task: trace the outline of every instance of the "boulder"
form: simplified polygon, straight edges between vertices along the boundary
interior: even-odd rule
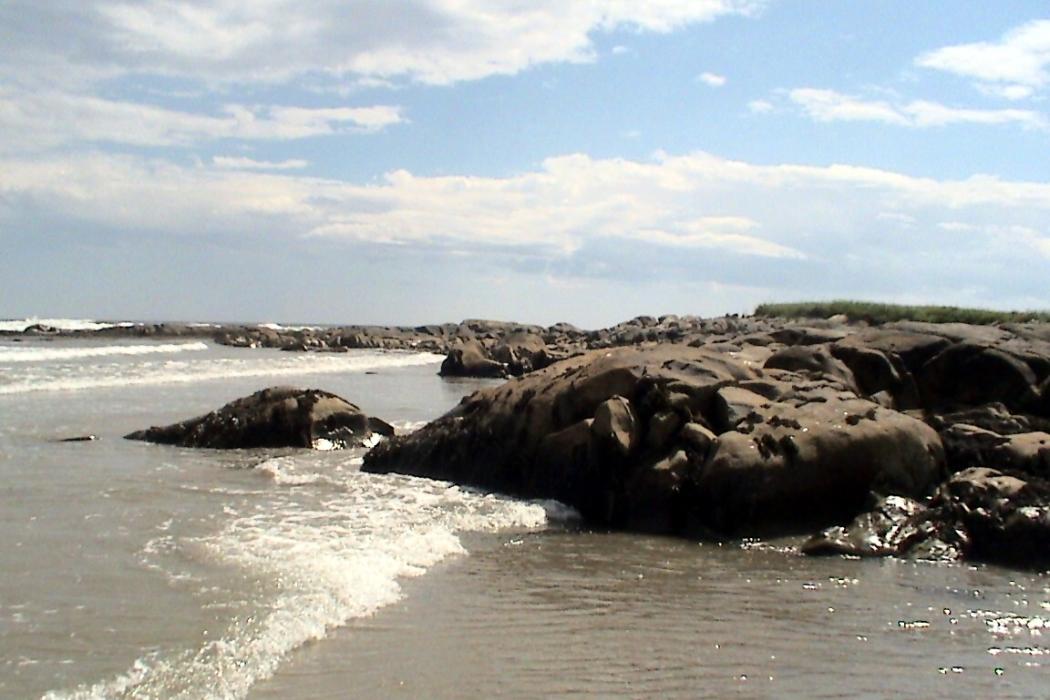
[[[1036,477],[1022,478],[988,468],[971,468],[956,474],[938,489],[930,505],[942,520],[953,520],[964,528],[969,540],[967,556],[976,559],[1000,561],[1029,566],[1038,566],[1050,561],[1050,482]]]
[[[349,447],[364,444],[375,436],[392,436],[394,431],[389,424],[379,419],[365,415],[358,407],[335,395],[321,390],[289,387],[272,387],[229,403],[217,410],[199,417],[163,427],[153,427],[126,435],[127,439],[182,446],[226,449],[265,447]]]
[[[507,376],[507,367],[502,363],[489,358],[480,343],[474,340],[468,340],[459,344],[451,350],[441,365],[439,372],[440,376],[459,376],[489,378],[502,378]]]
[[[811,385],[800,384],[780,400],[756,405],[734,430],[718,434],[718,442],[696,480],[699,509],[704,513],[705,525],[721,532],[740,532],[767,525],[781,530],[838,521],[861,512],[871,491],[919,498],[928,494],[945,475],[943,448],[938,433],[920,421],[844,392],[829,393]]]
[[[943,350],[924,364],[916,374],[924,405],[928,407],[952,407],[973,406],[993,402],[1001,402],[1009,408],[1023,410],[1037,405],[1039,400],[1035,374],[1028,364],[1003,351],[971,343],[957,343]]]
[[[831,527],[808,539],[800,549],[805,554],[845,554],[857,556],[903,555],[929,559],[971,559],[1001,562],[1026,567],[1044,567],[1050,560],[1050,481],[1037,477],[1022,476],[984,467],[973,467],[957,473],[940,486],[927,506],[894,498],[882,499],[872,511],[859,516],[847,525]]]
[[[547,345],[542,336],[530,332],[518,331],[510,334],[503,338],[492,350],[492,359],[505,365],[510,374],[517,376],[542,368],[550,364],[551,359],[547,351]]]
[[[927,538],[927,534],[922,527],[926,507],[913,499],[897,496],[889,496],[880,499],[872,510],[858,516],[848,525],[831,527],[807,539],[800,547],[801,553],[813,555],[829,555],[838,554],[867,557],[895,555],[905,553],[919,541]]]
[[[823,377],[837,380],[846,388],[856,391],[857,387],[856,381],[852,371],[840,360],[834,357],[825,346],[807,345],[809,346],[794,346],[783,349],[775,353],[765,361],[764,367],[768,369],[779,369],[805,373],[810,376]]]
[[[825,524],[860,511],[871,489],[917,497],[925,496],[943,476],[943,456],[937,432],[918,420],[880,407],[831,382],[805,378],[791,372],[758,370],[722,353],[680,345],[656,345],[590,352],[467,397],[456,409],[414,433],[382,443],[365,455],[365,471],[398,472],[454,481],[526,497],[555,498],[575,507],[596,525],[667,533],[744,532],[769,528],[794,531],[815,522]],[[777,400],[743,387],[760,389]]]

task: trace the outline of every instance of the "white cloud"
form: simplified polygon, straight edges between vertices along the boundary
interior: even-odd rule
[[[233,156],[214,156],[211,163],[217,168],[236,170],[298,170],[309,167],[309,162],[301,159],[291,159],[278,162],[257,160],[245,157]]]
[[[790,99],[803,108],[807,115],[815,120],[823,122],[840,121],[876,121],[890,124],[907,125],[908,119],[891,105],[883,101],[864,100],[839,93],[831,90],[811,88],[792,89],[788,94]]]
[[[1047,122],[1044,116],[1032,110],[1012,109],[976,109],[952,107],[926,100],[918,100],[897,104],[882,100],[872,100],[844,94],[832,90],[812,88],[797,88],[787,93],[790,100],[802,108],[805,114],[814,120],[822,122],[845,121],[868,121],[915,128],[936,127],[957,124],[981,124],[985,125],[1016,124],[1032,128],[1047,128]]]
[[[754,165],[701,153],[639,161],[570,155],[545,160],[541,169],[505,178],[453,176],[423,177],[401,170],[388,173],[380,183],[359,184],[280,173],[252,172],[250,167],[179,167],[163,161],[98,154],[0,159],[0,199],[7,203],[9,216],[31,224],[39,207],[66,223],[70,231],[91,223],[115,231],[211,232],[272,233],[294,238],[302,235],[394,244],[453,245],[457,250],[530,249],[556,260],[603,241],[631,242],[659,250],[671,248],[738,254],[769,260],[835,260],[843,250],[885,261],[908,259],[929,243],[919,236],[884,225],[886,220],[915,223],[907,228],[966,237],[938,255],[952,265],[952,250],[976,256],[982,245],[1004,247],[1007,239],[1042,251],[1050,225],[1050,183],[1004,181],[985,176],[944,181],[855,166]],[[975,228],[947,227],[946,221]]]
[[[1008,32],[997,42],[978,42],[948,46],[920,55],[916,60],[916,64],[922,67],[940,70],[980,81],[988,89],[995,90],[1008,99],[1021,99],[1050,84],[1050,20],[1042,19],[1029,22]]]
[[[445,84],[497,75],[511,75],[542,63],[591,61],[595,57],[592,34],[622,29],[661,33],[732,14],[749,14],[758,11],[766,0],[654,0],[642,3],[631,0],[538,0],[527,3],[494,3],[487,0],[321,0],[305,3],[294,0],[263,0],[247,3],[236,0],[142,0],[137,2],[66,0],[9,0],[0,11],[0,44],[8,47],[0,58],[0,71],[16,74],[31,70],[44,79],[56,64],[68,63],[103,73],[128,73],[190,76],[214,82],[283,81],[304,74],[324,74],[337,78],[406,79],[433,84]]]
[[[713,87],[721,87],[725,85],[727,81],[726,77],[721,75],[709,72],[704,72],[699,75],[697,79],[707,85]]]
[[[759,99],[748,102],[748,108],[752,113],[759,114],[764,114],[773,111],[774,105],[767,100]]]
[[[180,111],[132,102],[109,100],[92,96],[46,91],[32,92],[0,88],[0,152],[22,151],[70,143],[101,142],[143,146],[184,146],[215,139],[289,140],[340,133],[374,132],[403,121],[400,107],[383,105],[379,106],[308,109],[299,107],[226,105],[218,116]]]

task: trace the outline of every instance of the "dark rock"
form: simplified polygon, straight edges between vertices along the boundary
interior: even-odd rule
[[[480,343],[472,340],[464,342],[453,348],[442,363],[439,373],[442,376],[461,376],[491,378],[502,378],[507,376],[507,367],[503,364],[487,357]]]
[[[821,345],[835,342],[841,340],[849,335],[848,331],[841,327],[835,328],[819,328],[803,326],[789,326],[772,331],[769,335],[773,340],[789,346],[801,345],[805,346],[812,345]]]
[[[491,359],[504,364],[511,375],[518,376],[545,367],[551,363],[551,358],[547,351],[547,345],[543,338],[536,334],[522,331],[512,333],[503,338],[492,350]]]
[[[898,355],[873,348],[850,344],[834,344],[830,349],[832,355],[844,363],[851,371],[862,394],[871,397],[884,393],[889,396],[893,407],[903,410],[915,408],[920,405],[919,393],[913,378]]]
[[[1026,363],[1002,351],[969,343],[958,343],[947,348],[924,364],[916,374],[923,401],[927,407],[950,406],[971,406],[995,402],[1000,402],[1013,409],[1022,409],[1036,405],[1039,399],[1034,372]]]
[[[920,421],[845,393],[821,393],[818,388],[802,385],[779,402],[768,402],[753,409],[754,413],[733,431],[722,433],[697,480],[698,500],[708,526],[723,532],[747,531],[757,525],[768,525],[782,529],[837,521],[861,511],[871,491],[919,498],[929,493],[944,476],[944,455],[938,434]],[[807,396],[824,399],[811,401]]]
[[[925,535],[917,524],[927,508],[915,500],[899,496],[889,496],[881,499],[871,511],[860,515],[847,526],[834,526],[808,539],[800,548],[803,553],[813,555],[824,555],[841,554],[857,556],[886,556],[898,554],[906,551]]]
[[[1028,566],[1042,565],[1050,560],[1050,481],[1033,477],[1024,479],[987,468],[972,468],[956,474],[940,488],[931,503],[931,509],[939,510],[941,518],[955,520],[963,526],[971,542],[966,555],[971,558],[1006,562]]]
[[[879,351],[892,358],[898,357],[907,371],[914,372],[933,357],[951,344],[946,338],[928,333],[909,332],[883,328],[879,329],[870,329],[848,336],[834,345],[839,348],[857,347]]]
[[[931,414],[929,421],[935,428],[942,429],[952,425],[961,423],[978,427],[1001,434],[1012,434],[1032,431],[1032,419],[1025,415],[1013,414],[1001,402],[992,402],[982,405],[942,414]]]
[[[452,412],[416,432],[379,445],[365,456],[366,471],[393,471],[450,480],[523,496],[556,498],[575,507],[594,524],[662,532],[742,532],[766,527],[797,528],[803,522],[831,522],[842,514],[855,515],[872,489],[915,496],[925,495],[942,476],[943,462],[938,434],[920,421],[879,407],[831,385],[784,372],[791,382],[780,385],[780,403],[740,388],[740,383],[780,380],[722,354],[684,346],[660,345],[586,353],[500,386],[476,392]],[[745,422],[735,430],[713,416],[734,392],[746,396],[762,422]],[[718,437],[704,426],[721,422],[726,429]]]
[[[263,447],[315,447],[320,440],[326,440],[335,447],[348,447],[363,444],[374,435],[393,436],[393,427],[382,420],[367,416],[356,406],[333,394],[319,390],[288,387],[273,387],[234,401],[211,413],[179,423],[134,432],[124,437],[128,439],[183,446],[227,449]]]
[[[852,371],[840,360],[831,355],[826,346],[792,346],[776,352],[766,360],[764,367],[768,369],[779,369],[805,373],[812,376],[821,376],[839,381],[846,388],[857,391],[857,385]]]
[[[963,558],[1001,562],[1026,567],[1043,567],[1050,561],[1050,481],[1036,477],[1020,477],[989,468],[977,467],[960,471],[940,486],[926,508],[915,502],[887,499],[881,501],[873,511],[859,516],[849,525],[830,528],[812,537],[801,546],[806,554],[847,554],[861,556],[904,555],[921,558],[952,559]]]
[[[599,405],[595,412],[594,419],[591,428],[598,444],[603,444],[624,458],[636,449],[640,441],[640,421],[629,401],[621,396],[614,396]]]

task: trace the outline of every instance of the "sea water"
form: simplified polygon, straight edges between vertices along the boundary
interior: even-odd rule
[[[438,378],[437,356],[369,351],[323,354],[227,348],[200,341],[0,339],[0,698],[58,698],[631,697],[892,697],[897,696],[1044,697],[1050,660],[1050,577],[989,566],[939,565],[893,560],[808,559],[798,554],[796,540],[707,543],[581,530],[560,504],[524,502],[436,481],[360,473],[361,451],[193,450],[125,441],[125,432],[194,416],[266,386],[288,383],[334,391],[406,432],[433,418],[487,382]],[[91,442],[55,442],[87,434],[99,437]]]

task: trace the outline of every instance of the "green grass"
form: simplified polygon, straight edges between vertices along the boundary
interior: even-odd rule
[[[841,314],[852,320],[878,324],[903,320],[921,321],[935,323],[957,322],[982,325],[1010,322],[1039,321],[1050,322],[1050,311],[1007,311],[928,305],[903,305],[843,300],[834,300],[823,302],[767,303],[759,305],[755,311],[755,316],[794,318],[824,318]]]

